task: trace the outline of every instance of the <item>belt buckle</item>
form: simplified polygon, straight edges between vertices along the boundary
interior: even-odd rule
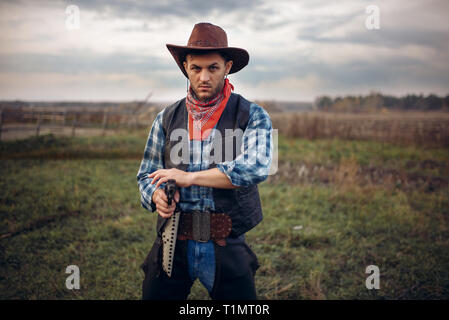
[[[200,242],[208,242],[210,239],[210,212],[206,211],[193,211],[192,228],[192,232],[193,240]]]

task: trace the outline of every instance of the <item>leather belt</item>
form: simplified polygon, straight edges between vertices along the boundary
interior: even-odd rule
[[[178,240],[184,240],[188,239],[201,242],[205,242],[212,240],[220,246],[226,246],[226,238],[230,234],[232,227],[232,222],[230,217],[225,213],[214,213],[199,211],[193,211],[191,212],[181,212],[178,231]]]

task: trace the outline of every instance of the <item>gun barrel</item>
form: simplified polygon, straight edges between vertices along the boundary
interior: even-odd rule
[[[176,185],[176,180],[172,179],[169,179],[166,183],[165,187],[165,191],[167,198],[168,202],[167,200],[169,207],[172,203],[172,201],[174,198],[175,193],[177,188]]]

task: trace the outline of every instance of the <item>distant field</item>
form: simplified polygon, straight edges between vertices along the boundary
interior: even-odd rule
[[[378,113],[336,113],[326,112],[280,113],[272,114],[273,127],[278,128],[280,132],[286,136],[312,139],[335,138],[346,140],[359,140],[392,143],[399,145],[409,145],[443,147],[449,147],[449,112],[395,112],[387,111]]]
[[[289,138],[281,134],[279,138],[279,172],[259,185],[264,214],[264,221],[247,235],[247,240],[258,256],[261,266],[256,275],[257,292],[260,299],[449,299],[449,293],[449,149],[440,147],[397,146],[386,142],[350,140]],[[139,267],[154,241],[156,215],[141,208],[136,178],[148,132],[142,129],[133,133],[122,132],[117,135],[67,138],[48,135],[17,141],[0,142],[0,210],[2,217],[0,224],[0,299],[140,299],[143,274]],[[79,266],[81,274],[81,289],[72,291],[65,288],[65,267],[73,264]],[[376,264],[380,269],[380,290],[367,290],[365,267]],[[197,281],[192,290],[191,299],[209,299],[206,291]]]
[[[449,112],[415,112],[381,111],[377,113],[343,113],[310,111],[296,112],[281,112],[276,108],[267,108],[275,128],[283,135],[290,138],[321,139],[337,138],[343,140],[374,141],[398,145],[444,147],[449,147]],[[26,109],[0,109],[0,140],[7,141],[27,138],[33,136],[52,133],[57,136],[96,136],[118,134],[125,129],[129,131],[150,127],[153,120],[159,110],[154,107],[139,110],[127,109],[111,111],[80,110],[76,113],[65,111],[63,107],[30,111]]]

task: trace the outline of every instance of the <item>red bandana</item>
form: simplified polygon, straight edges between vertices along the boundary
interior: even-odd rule
[[[226,77],[222,91],[216,96],[206,102],[198,101],[190,85],[186,100],[186,105],[189,115],[189,140],[203,140],[208,137],[211,131],[215,126],[219,119],[228,101],[231,94],[231,90],[235,90],[233,86],[229,81]]]

